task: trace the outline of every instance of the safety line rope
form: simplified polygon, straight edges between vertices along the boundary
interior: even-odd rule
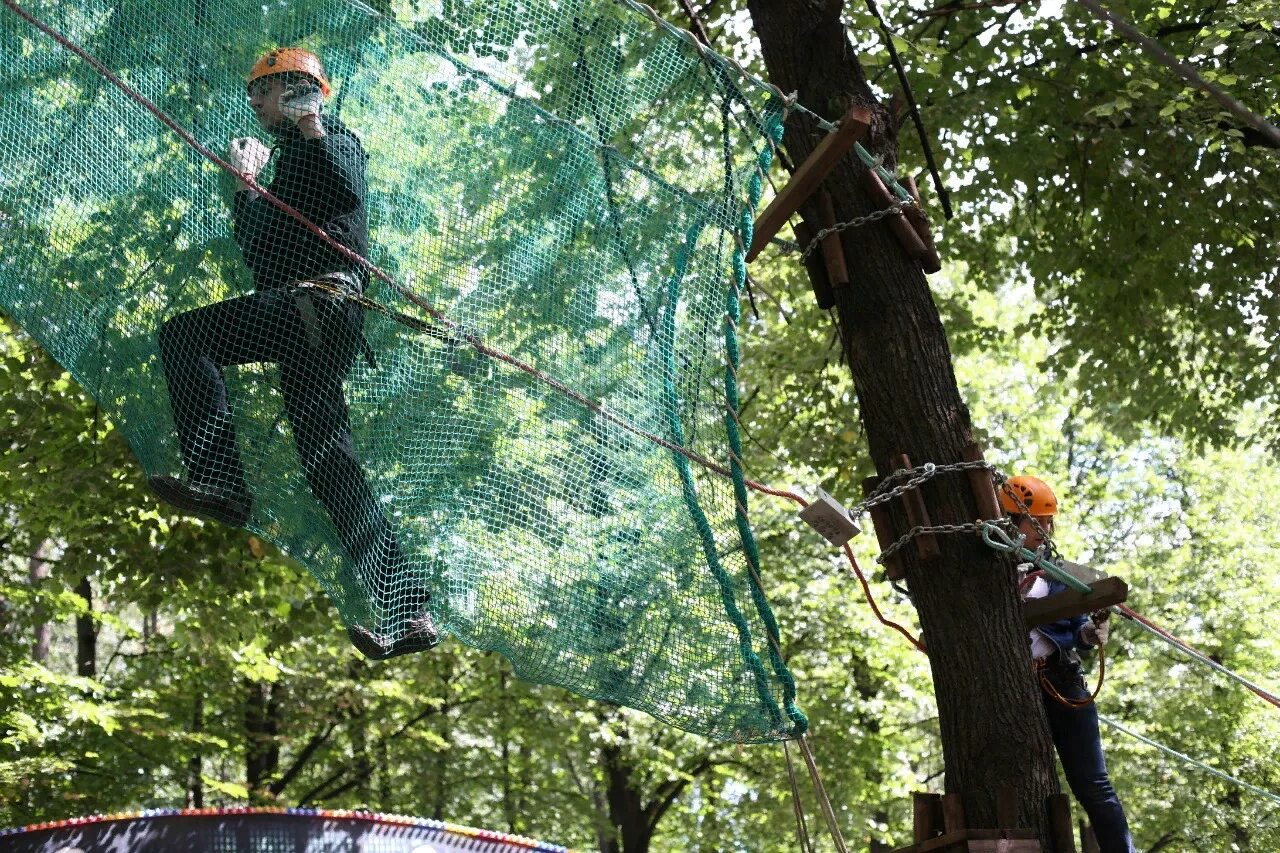
[[[807,736],[801,735],[798,740],[799,746],[818,795],[820,808],[826,820],[838,853],[848,853],[848,849],[839,827],[835,813],[826,791],[820,779],[815,757],[810,746]]]
[[[785,739],[782,743],[784,752],[784,756],[792,802],[793,811],[797,824],[797,834],[801,849],[801,853],[813,853],[813,847],[809,836],[806,818],[800,796],[799,788],[788,742]]]
[[[1233,784],[1246,789],[1280,805],[1280,795],[1251,784],[1213,767],[1207,764],[1131,730],[1114,720],[1104,715],[1099,715],[1099,720],[1109,726],[1158,750]]]
[[[1181,651],[1201,663],[1237,682],[1273,706],[1280,708],[1280,698],[1253,682],[1208,657],[1177,637],[1126,605],[1121,604],[1114,606],[1121,614],[1135,623],[1141,628],[1167,644]]]

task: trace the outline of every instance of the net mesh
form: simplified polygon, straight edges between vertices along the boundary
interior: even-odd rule
[[[373,658],[431,647],[437,631],[508,657],[519,676],[643,710],[686,730],[738,741],[772,740],[804,730],[791,679],[768,636],[776,629],[754,576],[755,542],[735,510],[734,482],[670,449],[676,446],[729,466],[733,333],[742,231],[782,116],[776,96],[620,2],[424,2],[377,9],[344,0],[190,2],[186,0],[4,0],[49,25],[104,65],[100,70],[0,6],[0,304],[85,386],[123,431],[162,498],[194,512],[256,531],[305,564],[335,602],[357,647]],[[270,72],[246,96],[245,73],[265,51],[294,44],[321,55],[334,90],[315,119],[312,77]],[[247,189],[112,82],[105,69],[207,148],[243,168],[270,154],[256,182],[268,193]]]

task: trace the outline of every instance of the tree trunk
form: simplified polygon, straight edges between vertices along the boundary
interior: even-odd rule
[[[29,579],[32,587],[37,587],[50,576],[50,567],[45,558],[51,545],[47,540],[41,542],[29,561]],[[51,624],[47,621],[43,621],[35,625],[32,652],[32,658],[34,662],[43,664],[48,660],[51,640]]]
[[[614,832],[602,848],[602,853],[648,853],[653,830],[648,821],[641,791],[632,784],[632,769],[619,746],[610,744],[601,748],[601,754],[609,816]]]
[[[86,576],[77,583],[76,592],[85,602],[87,612],[76,616],[77,659],[77,672],[79,676],[91,678],[96,677],[96,658],[98,629],[93,614],[93,591],[90,578]]]
[[[198,747],[188,760],[187,769],[188,780],[187,785],[186,808],[204,808],[204,795],[202,773],[202,750]],[[203,730],[204,704],[203,695],[197,694],[194,699],[192,719],[190,731],[194,734],[201,734]]]
[[[247,698],[245,708],[245,727],[247,740],[246,757],[246,781],[251,803],[260,799],[268,790],[268,784],[278,770],[279,756],[279,708],[274,685],[262,682],[248,682],[247,687]]]
[[[1019,795],[1019,822],[1048,838],[1045,798],[1057,790],[1053,751],[1038,689],[1032,680],[1026,631],[1022,625],[1013,567],[970,536],[939,536],[942,556],[924,566],[911,546],[900,551],[928,648],[941,726],[947,791],[960,794],[971,826],[995,826],[995,793],[1001,784],[1012,785]],[[891,457],[905,452],[915,464],[957,462],[971,437],[970,414],[960,398],[940,317],[921,269],[901,249],[883,222],[843,231],[842,242],[854,284],[835,292],[845,347],[874,464],[882,476],[892,471]],[[798,92],[800,102],[834,121],[853,103],[871,108],[876,118],[866,144],[891,167],[896,160],[895,131],[871,91],[839,19],[840,3],[811,0],[749,0],[749,8],[771,80],[785,92]],[[977,517],[978,509],[963,474],[938,476],[921,490],[933,523],[965,523]],[[849,155],[824,184],[833,197],[837,222],[869,213],[875,207],[862,185],[863,166]],[[805,114],[792,114],[783,139],[793,160],[803,162],[824,135]],[[910,529],[894,508],[897,534]]]

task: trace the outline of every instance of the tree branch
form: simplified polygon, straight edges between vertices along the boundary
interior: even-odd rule
[[[1216,85],[1201,76],[1195,68],[1176,57],[1155,40],[1140,32],[1131,24],[1094,0],[1077,0],[1098,18],[1107,22],[1127,39],[1135,43],[1158,62],[1162,64],[1189,83],[1209,95],[1230,113],[1243,122],[1252,126],[1276,147],[1280,147],[1280,130],[1252,111],[1239,101]]]
[[[268,786],[268,792],[277,797],[294,779],[314,754],[329,738],[336,729],[336,725],[330,722],[323,731],[311,737],[285,772],[276,780]]]

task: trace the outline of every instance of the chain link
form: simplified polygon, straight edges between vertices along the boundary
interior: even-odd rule
[[[813,239],[802,249],[802,258],[806,259],[821,243],[826,237],[846,230],[863,226],[897,214],[908,208],[915,207],[914,201],[901,200],[886,208],[874,211],[869,214],[844,222],[838,223],[828,228],[821,229]]]
[[[996,472],[995,467],[983,460],[943,464],[926,463],[918,468],[898,469],[889,475],[862,501],[849,509],[850,516],[856,518],[873,507],[890,502],[905,493],[942,474],[972,470],[983,469]],[[899,485],[892,485],[897,481],[906,479]]]
[[[896,552],[920,535],[933,534],[976,533],[981,531],[980,525],[976,523],[967,523],[963,524],[949,524],[914,527],[884,550],[876,558],[876,562],[882,564]]]
[[[1008,476],[985,460],[943,464],[927,463],[917,468],[905,468],[896,470],[884,478],[864,500],[848,509],[849,516],[855,519],[872,508],[889,502],[943,474],[975,470],[988,470],[999,490],[1010,496],[1023,515],[1030,519],[1033,526],[1043,540],[1050,556],[1060,561],[1061,557],[1050,534],[1030,512],[1028,507],[1013,489],[1007,488]],[[875,560],[880,564],[918,536],[928,534],[981,533],[981,526],[977,523],[914,526],[880,553]],[[1012,521],[1006,517],[990,522],[1003,526],[1010,526]]]

